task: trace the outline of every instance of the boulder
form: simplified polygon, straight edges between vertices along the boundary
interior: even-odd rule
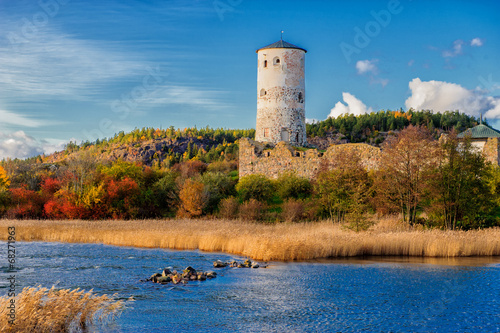
[[[217,273],[212,271],[209,271],[205,273],[206,277],[211,279],[216,277],[217,275]]]
[[[169,275],[173,273],[169,270],[171,269],[165,268],[162,273],[162,277],[163,275],[164,277]]]
[[[238,262],[233,260],[233,262],[232,260],[229,264],[230,267],[237,267],[238,266]]]
[[[249,268],[251,267],[252,263],[252,261],[248,259],[246,259],[243,264],[244,267]]]
[[[152,275],[148,280],[152,281],[153,282],[157,282],[157,278],[162,276],[160,275],[162,274],[156,273]]]
[[[251,269],[252,268],[256,269],[260,267],[258,263],[257,262],[253,262],[251,265]]]
[[[221,260],[218,260],[213,263],[214,268],[222,268],[227,266],[227,263],[222,262]]]
[[[157,283],[164,284],[168,283],[172,281],[172,278],[169,276],[161,276],[156,279],[156,281]]]
[[[197,277],[199,281],[200,280],[201,281],[205,281],[207,279],[206,275],[202,273],[198,273]]]
[[[171,279],[173,280],[171,281],[175,284],[179,284],[177,283],[181,282],[182,278],[179,274],[174,274],[176,275],[173,275]]]

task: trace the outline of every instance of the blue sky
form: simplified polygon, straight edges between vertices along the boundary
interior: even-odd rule
[[[500,117],[500,3],[496,1],[420,1],[416,0],[366,1],[300,1],[214,0],[113,1],[53,0],[27,1],[0,0],[0,157],[26,157],[59,149],[70,140],[78,142],[111,136],[120,130],[129,131],[137,127],[199,127],[254,128],[256,113],[256,49],[277,41],[283,29],[286,41],[307,49],[306,62],[306,115],[308,119],[324,120],[329,116],[349,112],[357,114],[385,109],[414,108],[439,110],[456,109],[474,115],[482,113],[495,125]]]

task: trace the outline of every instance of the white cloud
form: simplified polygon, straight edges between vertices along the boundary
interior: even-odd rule
[[[306,118],[306,124],[312,124],[320,122],[320,120],[313,118]]]
[[[343,114],[348,114],[359,115],[373,112],[372,107],[368,108],[362,101],[358,99],[353,95],[347,92],[342,92],[343,101],[347,104],[344,104],[340,101],[335,104],[334,108],[332,108],[328,117],[337,117]]]
[[[418,78],[414,78],[409,84],[412,94],[405,102],[406,107],[418,110],[427,109],[438,111],[457,110],[474,116],[478,116],[482,113],[486,118],[500,118],[500,98],[486,95],[485,91],[477,89],[475,90],[469,90],[457,84],[440,81],[422,81]]]
[[[150,92],[148,92],[143,96],[135,101],[135,102],[139,104],[143,103],[147,104],[160,105],[177,104],[182,105],[201,106],[210,109],[216,109],[230,106],[224,101],[224,92],[219,90],[215,90],[204,88],[176,85],[163,85]]]
[[[27,117],[19,114],[14,113],[10,111],[0,109],[0,117],[1,121],[0,126],[7,124],[12,125],[17,125],[29,127],[39,127],[47,124],[45,121],[33,119]]]
[[[37,140],[23,131],[16,131],[18,132],[8,133],[0,132],[0,159],[9,158],[26,158],[36,156],[42,154],[49,154],[55,151],[64,149],[65,142],[59,140],[51,139]]]
[[[453,57],[455,57],[463,53],[463,49],[464,41],[460,39],[453,41],[453,45],[451,49],[442,51],[442,56],[446,58]]]
[[[146,64],[134,59],[134,55],[129,52],[120,52],[116,45],[109,42],[85,40],[47,28],[38,30],[35,38],[20,42],[12,42],[12,32],[6,23],[0,23],[0,40],[6,41],[0,48],[0,88],[6,97],[17,96],[35,96],[39,98],[56,98],[86,99],[91,96],[101,93],[102,84],[111,80],[122,79],[145,71]]]
[[[470,45],[474,47],[474,46],[478,47],[482,46],[484,42],[483,41],[483,40],[479,38],[475,38],[471,40]]]
[[[376,63],[379,61],[376,59],[372,60],[361,60],[357,61],[356,66],[357,72],[358,70],[358,74],[363,74],[371,72],[371,73],[376,74],[378,73],[378,69],[376,65]]]

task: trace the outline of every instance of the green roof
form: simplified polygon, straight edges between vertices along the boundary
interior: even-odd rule
[[[307,52],[307,50],[282,40],[279,41],[274,43],[259,49],[255,52],[259,52],[261,50],[267,49],[282,48],[286,48],[304,50],[302,51]]]
[[[474,139],[477,138],[485,138],[500,137],[500,132],[487,126],[483,124],[480,124],[463,132],[459,134],[458,135],[459,138],[463,138],[467,135],[471,135],[469,136]]]

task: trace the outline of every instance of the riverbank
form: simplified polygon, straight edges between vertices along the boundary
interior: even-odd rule
[[[367,231],[357,233],[327,221],[319,222],[284,224],[267,224],[253,223],[231,220],[177,220],[142,220],[122,221],[116,220],[94,221],[67,220],[63,221],[47,220],[0,220],[0,228],[5,231],[0,234],[0,240],[6,241],[8,237],[7,227],[15,226],[16,241],[35,241],[81,243],[100,243],[109,245],[184,250],[198,249],[203,251],[222,252],[246,256],[256,260],[271,261],[307,260],[323,258],[366,256],[412,256],[437,257],[500,256],[500,228],[466,231],[416,230],[402,226],[393,220],[382,221]]]

